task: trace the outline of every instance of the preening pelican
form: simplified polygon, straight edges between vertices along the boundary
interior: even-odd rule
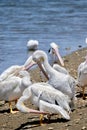
[[[52,55],[51,60],[53,60],[54,63],[56,60],[57,60],[57,62],[59,58],[59,60],[61,65],[64,66],[64,63],[62,57],[61,57],[59,52],[58,45],[56,43],[52,42],[53,43],[50,43],[51,48],[49,50],[50,54]],[[57,58],[57,59],[56,59],[56,58]]]
[[[59,72],[52,68],[50,64],[48,62],[48,58],[45,52],[40,50],[38,50],[34,52],[32,56],[32,58],[36,63],[37,61],[37,63],[41,69],[42,70],[43,70],[42,67],[42,63],[46,71],[46,73],[44,72],[48,80],[48,83],[54,87],[54,88],[59,90],[70,97],[72,100],[73,101],[75,97],[75,88],[76,84],[75,79],[71,76],[70,75]]]
[[[36,40],[29,40],[27,44],[27,48],[30,50],[36,50],[39,44],[40,43]]]
[[[14,76],[8,77],[5,81],[4,79],[1,83],[0,81],[0,100],[9,101],[10,111],[11,113],[15,113],[16,112],[12,110],[11,102],[14,101],[16,102],[18,98],[22,95],[22,93],[26,87],[27,88],[30,84],[31,86],[31,82],[29,73],[26,71],[20,71],[18,74],[18,76]]]
[[[27,107],[23,104],[25,100],[28,100],[29,98],[29,101],[38,107],[41,112],[45,112],[45,113],[47,112],[49,114],[56,114],[60,113],[65,119],[70,120],[70,118],[69,114],[71,111],[70,107],[69,105],[71,101],[69,97],[66,95],[65,95],[60,91],[55,89],[50,85],[46,83],[41,82],[39,83],[35,83],[31,85],[27,88],[24,90],[23,95],[19,98],[17,103],[16,106],[21,112],[26,112],[24,113],[30,112],[29,108]],[[42,122],[42,117],[43,117],[41,114],[41,120]]]
[[[28,70],[28,63],[30,66],[31,62],[31,57],[32,59],[31,55],[27,60],[24,65],[19,65],[21,66],[17,65],[14,65],[8,68],[3,72],[2,73],[0,76],[0,100],[7,100],[10,101],[9,103],[10,105],[10,109],[11,107],[11,100],[15,100],[15,103],[17,99],[13,97],[13,99],[12,98],[11,96],[11,99],[7,99],[6,99],[8,94],[8,98],[9,96],[10,98],[10,93],[14,93],[15,90],[16,92],[16,90],[20,88],[20,81],[26,82],[24,80],[25,78],[28,85],[30,85],[28,83],[30,82],[30,79],[28,75],[30,74],[26,74],[29,72],[25,72],[22,77],[24,78],[20,78],[21,75],[19,75],[23,73],[20,71],[24,71]],[[24,91],[22,90],[21,90],[22,88],[20,90],[20,91],[18,90],[19,92],[18,93],[18,99],[20,97],[20,93]],[[28,79],[29,81],[27,81],[26,76],[28,76]],[[6,96],[4,95],[6,92],[7,94]],[[12,110],[10,110],[11,112],[12,114]],[[25,74],[27,75],[24,75]]]
[[[83,94],[83,99],[86,97],[84,95],[85,91],[85,87],[87,87],[87,57],[86,55],[86,60],[79,65],[78,68],[78,84],[81,88],[82,86]]]

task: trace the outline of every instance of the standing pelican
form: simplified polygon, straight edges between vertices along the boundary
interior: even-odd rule
[[[79,65],[78,68],[78,84],[81,88],[82,86],[83,94],[83,100],[85,98],[84,94],[85,92],[85,88],[87,85],[87,57],[86,55],[86,60]]]
[[[40,111],[45,112],[47,112],[49,114],[56,114],[60,113],[65,119],[69,120],[70,118],[69,114],[71,110],[69,105],[70,101],[70,98],[66,95],[65,95],[60,91],[55,89],[50,85],[46,83],[41,82],[39,83],[35,83],[31,85],[27,88],[24,90],[23,94],[19,99],[16,105],[16,106],[18,109],[19,110],[22,112],[29,112],[28,106],[27,108],[24,104],[23,104],[25,100],[28,100],[29,99],[32,103],[38,107]],[[42,117],[42,114],[40,119],[42,123],[42,120],[43,116]]]
[[[9,101],[10,111],[11,113],[15,113],[16,112],[12,110],[11,102],[14,101],[16,102],[18,98],[22,95],[22,93],[26,87],[27,87],[31,84],[30,77],[29,73],[26,71],[22,71],[24,70],[20,71],[19,72],[17,76],[13,76],[9,77],[5,80],[4,79],[1,83],[0,81],[0,100]]]
[[[5,97],[3,97],[2,95],[6,96],[4,95],[4,91],[6,93],[7,91],[8,96],[9,98],[9,94],[8,93],[10,92],[8,91],[13,92],[18,88],[21,88],[19,87],[21,86],[17,87],[19,86],[17,85],[21,85],[19,84],[21,80],[22,82],[22,78],[20,78],[20,72],[23,73],[20,71],[27,71],[28,69],[28,63],[30,66],[31,62],[31,57],[32,59],[31,55],[24,64],[25,65],[19,65],[21,66],[17,65],[14,65],[8,68],[3,72],[2,73],[0,76],[0,91],[1,89],[0,94],[0,100],[6,100]],[[29,72],[24,72],[28,75],[26,75],[21,76],[24,77],[23,80],[23,82],[25,78],[26,79],[24,76],[28,76],[29,75],[26,73],[28,73]],[[7,101],[10,101],[9,104],[10,104],[10,108],[11,108],[11,101],[12,98],[9,100]],[[30,78],[28,77],[28,81],[29,80],[27,83],[31,82],[30,81]],[[21,92],[21,89],[19,93],[18,94],[20,98],[20,94],[23,90]],[[15,101],[15,103],[17,99],[13,97]],[[10,110],[11,112],[12,113],[13,113],[12,110]],[[3,86],[4,86],[6,87],[2,87]],[[14,87],[15,85],[15,89]],[[7,86],[7,90],[6,88]],[[5,90],[3,89],[5,88]],[[10,90],[11,89],[13,90]]]
[[[72,103],[73,105],[73,101],[75,97],[75,88],[76,84],[75,79],[71,76],[67,74],[65,74],[55,70],[55,68],[54,70],[52,66],[51,68],[51,66],[48,62],[48,58],[45,52],[40,50],[38,50],[34,52],[32,56],[32,59],[38,64],[41,69],[45,74],[48,80],[48,83],[54,87],[54,88],[59,90],[70,97],[72,99]],[[46,74],[45,72],[42,68],[42,63],[46,71]],[[49,74],[49,78],[48,76]]]
[[[56,60],[56,56],[58,61],[58,58],[62,66],[64,66],[64,63],[62,57],[61,57],[59,52],[58,45],[56,43],[52,42],[51,44],[50,42],[51,49],[49,49],[50,54],[52,55],[51,60],[57,61]]]
[[[30,50],[36,50],[39,44],[40,43],[36,40],[29,40],[27,44],[27,48]]]

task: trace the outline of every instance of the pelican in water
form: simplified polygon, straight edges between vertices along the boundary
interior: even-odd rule
[[[33,61],[35,61],[41,69],[45,75],[48,80],[48,83],[54,87],[54,88],[59,90],[70,97],[72,101],[72,104],[74,104],[75,94],[75,90],[76,82],[74,78],[68,74],[60,73],[62,72],[57,71],[52,67],[51,66],[48,61],[48,59],[47,55],[44,51],[40,50],[38,50],[34,52],[32,56]],[[42,63],[45,69],[45,71],[43,70]]]
[[[22,93],[26,87],[27,88],[30,84],[31,86],[31,82],[29,73],[26,71],[23,70],[19,71],[19,72],[17,76],[13,76],[9,77],[5,80],[4,79],[1,83],[0,81],[0,100],[8,101],[9,102],[10,110],[11,113],[15,113],[17,112],[12,110],[11,102],[14,101],[15,101],[15,104],[17,100],[22,94]]]
[[[87,87],[87,57],[86,55],[86,60],[79,65],[78,68],[78,86],[82,87],[83,93],[83,99],[85,99],[85,94],[84,96],[85,91],[85,87]]]
[[[21,111],[21,112],[25,112],[26,113],[30,112],[28,106],[27,108],[24,104],[24,100],[25,101],[29,99],[29,101],[38,107],[41,112],[48,113],[48,115],[53,114],[58,114],[60,113],[63,117],[64,118],[68,120],[70,120],[70,116],[69,115],[71,111],[71,109],[69,105],[71,101],[69,97],[61,92],[61,91],[55,89],[50,85],[47,83],[39,82],[41,83],[35,83],[31,85],[27,88],[24,91],[22,95],[18,100],[16,105],[17,109]],[[40,118],[40,124],[42,124],[43,115],[41,115]]]
[[[59,59],[61,65],[64,66],[64,62],[61,56],[60,57],[59,49],[57,48],[59,48],[57,44],[53,42],[51,43],[50,44],[51,48],[49,49],[49,53],[52,55],[51,60],[54,60],[51,62],[55,62],[59,60],[57,59]]]
[[[27,44],[27,48],[30,50],[36,50],[38,48],[39,42],[36,40],[29,40]]]

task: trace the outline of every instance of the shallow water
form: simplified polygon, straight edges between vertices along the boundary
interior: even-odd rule
[[[13,0],[0,0],[0,73],[5,69],[10,66],[15,64],[19,64],[20,65],[24,63],[28,56],[27,46],[26,45],[28,40],[31,39],[35,39],[39,41],[40,45],[39,44],[39,49],[41,49],[45,51],[46,52],[49,50],[51,41],[52,42],[56,42],[59,46],[60,48],[60,52],[62,56],[66,55],[77,49],[78,49],[82,47],[86,47],[85,39],[87,36],[87,1],[85,0],[75,0],[71,1],[67,0],[39,0],[17,0],[19,1]]]

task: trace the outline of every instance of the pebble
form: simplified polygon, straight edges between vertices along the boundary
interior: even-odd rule
[[[37,119],[34,118],[30,120],[34,121]]]
[[[53,127],[49,127],[48,130],[53,130]]]
[[[0,101],[0,106],[4,105],[5,103],[5,101]]]
[[[77,119],[75,123],[78,124],[79,124],[79,118],[78,121]]]
[[[66,124],[65,127],[72,126],[72,124]]]
[[[86,130],[86,127],[84,126],[80,129],[82,130]]]
[[[79,115],[83,115],[82,111],[81,113],[80,111]]]

